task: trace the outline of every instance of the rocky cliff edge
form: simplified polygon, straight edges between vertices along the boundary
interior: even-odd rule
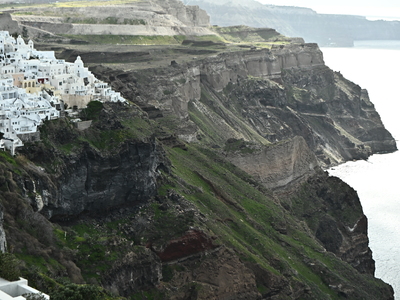
[[[372,153],[396,150],[395,142],[383,126],[365,91],[323,65],[322,54],[315,44],[294,44],[220,54],[166,67],[130,71],[97,66],[92,72],[109,82],[129,100],[130,105],[93,103],[80,115],[94,120],[90,128],[80,132],[67,118],[48,122],[41,128],[41,142],[27,143],[16,158],[4,153],[0,157],[0,199],[4,209],[4,226],[8,248],[25,263],[17,267],[38,289],[60,296],[65,286],[85,283],[98,288],[97,299],[109,297],[149,297],[163,299],[345,299],[393,299],[393,289],[374,277],[374,263],[368,246],[367,223],[357,196],[350,187],[316,168],[317,163],[327,166],[350,159],[365,158]],[[249,172],[255,166],[259,166],[258,172]],[[73,286],[76,293],[83,286]]]
[[[354,159],[365,159],[372,154],[396,151],[396,144],[392,136],[384,127],[377,112],[368,97],[368,93],[357,85],[347,80],[339,73],[335,73],[324,64],[322,53],[316,44],[293,44],[275,46],[268,50],[258,50],[224,53],[194,62],[176,65],[167,68],[128,72],[97,67],[92,70],[104,80],[111,81],[116,89],[122,91],[126,97],[149,111],[158,111],[160,115],[175,117],[179,122],[175,124],[170,124],[176,135],[189,142],[197,141],[222,148],[230,138],[239,139],[260,145],[266,145],[302,136],[310,149],[314,152],[321,166],[326,167]]]

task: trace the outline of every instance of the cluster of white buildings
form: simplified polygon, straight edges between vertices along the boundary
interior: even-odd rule
[[[113,90],[105,83],[97,79],[84,65],[79,55],[73,64],[56,58],[53,51],[37,51],[31,39],[27,44],[20,36],[15,39],[6,31],[0,31],[0,132],[4,134],[0,141],[0,149],[7,149],[14,155],[16,147],[24,146],[22,141],[28,136],[37,132],[37,128],[45,120],[52,120],[60,117],[60,113],[65,107],[74,108],[84,108],[90,101],[97,100],[103,102],[125,102],[121,95]]]

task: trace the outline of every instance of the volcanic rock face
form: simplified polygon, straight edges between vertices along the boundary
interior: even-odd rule
[[[115,156],[104,157],[93,151],[89,150],[86,152],[69,166],[69,172],[70,176],[65,176],[62,181],[56,203],[49,203],[44,213],[51,217],[57,215],[76,215],[85,210],[93,211],[102,210],[109,205],[111,207],[128,202],[137,202],[145,200],[154,195],[156,178],[155,174],[158,164],[155,152],[155,144],[150,143],[148,144],[130,144],[124,145],[124,149]]]
[[[54,277],[69,276],[75,283],[89,279],[118,294],[129,297],[144,296],[136,293],[151,290],[166,299],[295,299],[304,298],[325,299],[327,293],[333,298],[373,298],[393,299],[393,293],[387,285],[371,277],[374,267],[366,233],[367,223],[358,199],[352,189],[318,170],[318,164],[328,166],[351,159],[364,158],[375,152],[395,151],[395,141],[384,128],[366,92],[325,66],[321,52],[315,44],[292,44],[222,54],[161,68],[124,71],[97,66],[92,71],[101,79],[110,83],[133,104],[103,104],[88,130],[78,131],[66,118],[48,122],[41,128],[42,141],[25,145],[17,159],[0,156],[4,170],[12,170],[0,187],[0,196],[8,202],[6,231],[16,233],[10,241],[21,252],[27,235],[39,240],[29,254],[58,259],[65,256],[64,266],[70,266],[67,276],[65,268],[53,272]],[[91,231],[80,233],[68,227],[54,227],[42,216],[64,225],[73,220]],[[19,235],[18,224],[37,229]]]
[[[21,188],[37,196],[32,199],[36,208],[48,218],[66,220],[73,218],[84,212],[95,212],[125,204],[136,205],[154,196],[156,192],[156,182],[158,175],[158,170],[164,164],[163,151],[154,139],[145,141],[131,140],[126,140],[111,152],[107,151],[102,151],[92,146],[87,143],[75,153],[67,158],[58,166],[56,176],[49,176],[39,168],[31,168],[31,179],[20,182]],[[26,150],[29,157],[41,162],[58,160],[63,156],[62,152],[53,153],[54,150],[44,147],[34,147]],[[102,130],[108,130],[123,127],[116,119],[116,111],[123,113],[124,109],[117,104],[110,108],[107,115],[103,116],[106,125],[102,125]],[[60,142],[72,141],[77,137],[72,133],[67,131],[63,132],[53,129],[54,138]],[[115,146],[115,139],[110,139],[109,144],[102,147]]]
[[[12,19],[10,14],[5,12],[0,14],[0,26],[1,30],[7,31],[11,34],[18,33],[22,32],[18,25],[18,22]]]
[[[157,256],[148,249],[142,252],[144,253],[136,254],[133,252],[126,254],[124,258],[105,274],[103,279],[104,285],[107,289],[118,295],[122,295],[128,297],[139,289],[145,289],[159,284],[162,278],[161,263]]]
[[[48,13],[54,16],[43,16],[41,9],[31,9],[29,15],[16,15],[12,17],[22,24],[29,26],[30,34],[39,31],[50,32],[54,34],[100,35],[104,34],[121,35],[158,35],[162,36],[185,35],[215,35],[209,28],[209,18],[206,12],[197,6],[186,6],[181,2],[177,0],[161,1],[143,1],[143,0],[124,5],[114,5],[100,6],[95,9],[91,7],[67,7],[49,8]]]
[[[367,223],[367,219],[363,213],[359,199],[356,192],[349,186],[338,178],[330,177],[326,174],[318,174],[318,176],[311,177],[304,183],[303,187],[293,199],[291,204],[291,208],[295,214],[304,218],[309,225],[311,229],[327,250],[335,254],[342,259],[350,264],[362,273],[374,274],[375,270],[375,264],[372,258],[372,253],[368,246]]]
[[[364,159],[374,153],[395,151],[396,147],[394,139],[384,127],[365,90],[334,72],[324,65],[322,54],[316,44],[293,44],[288,46],[281,45],[268,50],[260,50],[225,53],[199,61],[163,69],[124,73],[98,68],[93,71],[105,81],[113,79],[114,88],[123,92],[126,97],[143,107],[152,107],[162,115],[172,115],[179,118],[180,122],[175,131],[178,136],[187,141],[206,138],[209,143],[223,148],[226,141],[231,138],[258,143],[275,142],[302,136],[311,150],[316,154],[319,162],[323,166],[329,166],[353,159]]]
[[[5,247],[7,246],[6,242],[6,238],[5,233],[3,227],[3,213],[1,205],[0,207],[0,253],[5,252],[7,248]]]
[[[161,261],[165,262],[179,259],[185,257],[198,253],[214,249],[216,246],[213,245],[212,239],[205,234],[199,231],[195,230],[191,230],[186,232],[184,236],[178,238],[173,240],[170,240],[166,246],[162,250],[158,251],[153,249],[157,254],[161,260]]]
[[[314,169],[318,167],[318,163],[316,157],[310,150],[305,141],[302,137],[298,136],[290,140],[281,143],[275,146],[262,148],[262,150],[253,152],[249,154],[237,153],[228,155],[228,160],[239,167],[246,172],[264,184],[268,188],[286,187],[291,184],[304,180],[304,178],[314,173]]]
[[[200,27],[206,27],[210,26],[210,19],[206,11],[201,9],[197,6],[189,5],[184,5],[181,1],[175,0],[157,0],[157,4],[164,8],[168,14],[170,14],[175,17],[182,22],[187,26]]]
[[[231,298],[238,299],[257,299],[260,295],[257,289],[254,275],[240,260],[235,254],[234,252],[224,247],[208,255],[201,261],[199,267],[189,276],[194,280],[202,287],[198,293],[196,299],[227,299]],[[188,298],[178,296],[176,299],[186,299]]]

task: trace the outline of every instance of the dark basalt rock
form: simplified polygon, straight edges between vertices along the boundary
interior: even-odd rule
[[[339,179],[335,177],[328,177],[328,175],[321,173],[316,176],[310,177],[299,190],[298,197],[293,198],[291,210],[300,217],[304,218],[316,236],[328,251],[332,252],[362,273],[374,274],[375,270],[375,263],[372,257],[372,253],[368,246],[369,242],[367,232],[367,219],[362,210],[361,204],[355,190]]]
[[[140,290],[151,288],[155,288],[159,284],[162,277],[162,267],[160,259],[152,252],[148,248],[139,254],[131,252],[124,256],[123,259],[115,263],[113,267],[103,276],[103,286],[117,295],[128,297]]]
[[[56,249],[57,238],[48,220],[64,225],[80,222],[97,232],[106,231],[108,235],[97,240],[69,232],[103,259],[99,262],[87,255],[80,258],[107,269],[91,280],[120,295],[130,297],[138,291],[158,291],[167,299],[325,299],[327,292],[338,298],[375,298],[378,293],[385,299],[393,299],[393,290],[373,277],[374,265],[368,243],[366,219],[355,191],[338,179],[329,177],[318,168],[318,162],[326,166],[356,158],[365,158],[375,152],[396,150],[395,141],[384,128],[365,91],[324,66],[321,52],[314,43],[274,47],[270,50],[241,51],[161,68],[124,72],[99,66],[92,70],[103,80],[108,81],[134,105],[104,104],[94,117],[90,129],[78,131],[65,119],[48,122],[41,129],[42,142],[28,143],[20,152],[18,171],[11,172],[12,159],[0,158],[5,166],[0,188],[0,195],[7,200],[7,230],[14,235],[10,241],[18,249],[24,249],[24,242],[35,240],[27,233],[19,233],[18,219],[47,233],[38,237],[30,254],[59,259],[68,254],[63,265],[66,269],[53,276],[68,276],[76,282],[83,281],[75,255],[80,249]],[[244,168],[253,169],[262,162],[263,170],[254,174]],[[268,187],[281,189],[273,192]]]
[[[6,238],[3,226],[3,209],[1,205],[0,206],[0,253],[6,252],[7,248]]]
[[[202,232],[197,230],[190,230],[184,235],[174,240],[170,240],[166,246],[162,249],[157,251],[149,243],[148,247],[154,251],[163,262],[175,260],[189,256],[197,253],[202,252],[216,248],[211,238],[207,236]]]
[[[90,148],[86,148],[80,157],[78,157],[67,166],[68,170],[61,180],[56,202],[49,201],[49,203],[43,211],[43,213],[54,220],[67,218],[76,216],[85,211],[91,212],[102,211],[108,207],[113,207],[127,203],[133,204],[137,204],[155,195],[156,187],[156,172],[158,165],[155,142],[151,143],[128,143],[123,145],[119,153],[105,157]]]
[[[53,221],[67,221],[75,218],[83,213],[100,213],[112,208],[127,204],[134,206],[156,195],[156,183],[158,175],[158,170],[166,164],[162,148],[153,137],[146,140],[139,140],[127,139],[117,145],[112,145],[117,141],[109,140],[110,146],[114,146],[113,151],[101,150],[94,147],[88,142],[82,142],[77,144],[73,153],[66,155],[58,150],[47,147],[42,144],[30,144],[22,151],[33,161],[47,165],[51,162],[58,161],[57,168],[52,170],[55,174],[49,174],[44,170],[36,167],[31,169],[29,173],[34,182],[30,179],[20,180],[20,186],[25,189],[27,194],[32,193],[40,196],[40,204],[36,203],[37,196],[32,198],[33,205],[38,206],[42,214]],[[65,126],[64,121],[60,120],[58,125],[50,125],[46,130],[46,135],[52,139],[55,144],[59,143],[66,144],[78,139],[80,134],[89,135],[104,131],[117,131],[123,127],[116,117],[118,113],[122,115],[127,113],[125,108],[117,105],[105,107],[100,114],[101,121],[94,123],[92,132],[81,133]]]
[[[259,141],[263,139],[273,142],[279,142],[300,135],[305,139],[310,149],[316,154],[320,164],[325,167],[355,159],[364,159],[375,153],[393,152],[397,149],[395,141],[391,135],[384,127],[377,112],[368,97],[368,93],[357,85],[347,80],[324,65],[322,54],[316,44],[292,44],[265,50],[258,50],[228,53],[223,53],[216,56],[172,67],[160,69],[149,69],[138,72],[123,72],[102,67],[97,67],[92,70],[97,76],[106,81],[112,81],[114,88],[119,90],[131,100],[141,107],[145,107],[153,114],[156,109],[157,116],[172,116],[180,120],[179,126],[173,127],[177,136],[190,142],[202,137],[202,131],[213,130],[211,138],[214,144],[223,147],[225,141],[231,138],[241,138],[252,141]],[[190,114],[201,114],[201,119],[191,119]],[[243,129],[243,121],[252,131]],[[204,128],[204,124],[209,124],[209,128]],[[149,110],[151,106],[158,108]]]

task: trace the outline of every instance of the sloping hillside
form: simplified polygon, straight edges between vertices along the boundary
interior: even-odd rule
[[[92,43],[76,45],[76,40],[37,44],[44,49],[52,49],[62,58],[73,61],[79,54],[97,77],[108,82],[127,99],[129,103],[108,103],[92,102],[78,114],[82,120],[92,119],[91,127],[80,131],[70,116],[47,122],[40,129],[42,140],[25,144],[14,158],[4,151],[0,156],[0,242],[6,240],[8,255],[0,254],[0,276],[13,280],[20,275],[27,278],[31,285],[49,294],[54,299],[393,299],[393,288],[374,277],[375,266],[368,244],[367,221],[355,191],[337,178],[330,177],[321,168],[354,159],[363,159],[374,153],[396,151],[396,143],[381,121],[366,91],[328,68],[317,45],[284,38],[275,31],[236,27],[215,29],[231,43],[222,43],[221,39],[188,37],[179,45],[138,46]],[[161,8],[167,12],[173,6]]]

